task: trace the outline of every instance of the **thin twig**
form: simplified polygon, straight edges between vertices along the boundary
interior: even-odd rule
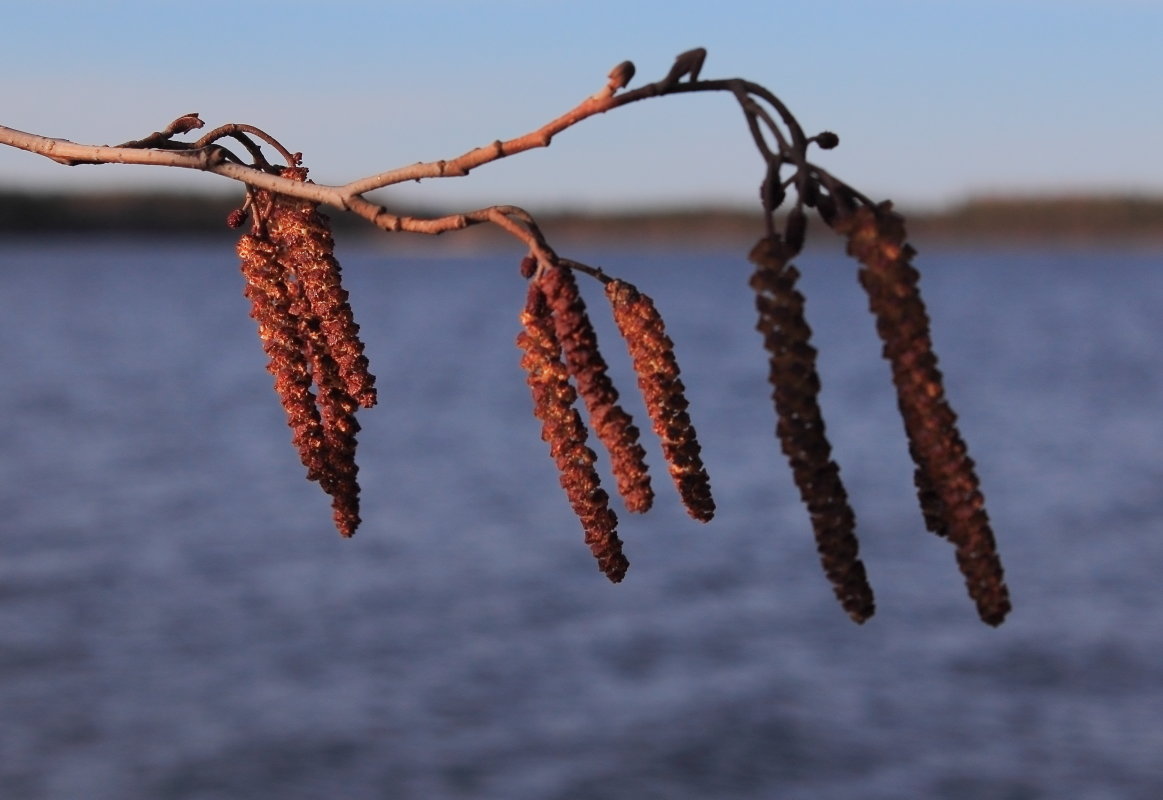
[[[509,215],[479,211],[426,220],[392,215],[361,197],[367,192],[408,181],[466,175],[478,167],[527,150],[548,146],[556,135],[590,117],[635,102],[676,93],[718,91],[760,97],[775,109],[790,131],[790,144],[763,110],[757,109],[782,148],[802,149],[806,141],[803,132],[782,103],[764,87],[739,78],[681,82],[667,78],[618,94],[610,93],[633,72],[633,65],[619,64],[603,89],[539,128],[515,138],[472,149],[453,159],[413,164],[334,186],[286,179],[257,168],[231,162],[228,151],[212,143],[226,135],[248,132],[271,144],[292,165],[296,156],[259,128],[241,123],[218,127],[184,149],[143,148],[141,144],[169,138],[163,133],[120,146],[85,145],[0,126],[0,143],[32,152],[66,165],[117,163],[175,167],[207,171],[258,188],[354,212],[386,231],[402,230],[433,235],[483,222],[493,222],[535,248],[541,258],[548,250],[540,236],[505,223]]]
[[[206,134],[193,144],[194,148],[204,147],[222,138],[230,136],[240,141],[255,155],[256,151],[252,148],[250,140],[245,134],[250,134],[264,141],[278,151],[288,167],[298,166],[299,156],[290,152],[274,137],[257,127],[245,124],[231,123],[214,129]],[[262,158],[260,153],[256,158]]]

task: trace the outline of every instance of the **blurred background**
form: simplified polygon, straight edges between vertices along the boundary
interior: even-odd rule
[[[415,161],[443,158],[533,129],[600,87],[615,62],[635,60],[641,81],[663,76],[678,51],[707,46],[706,77],[746,76],[779,93],[808,130],[835,129],[842,145],[818,161],[870,196],[893,199],[909,214],[948,394],[979,470],[1016,609],[998,630],[977,621],[947,543],[924,531],[889,375],[851,260],[819,224],[798,264],[820,355],[825,420],[852,502],[879,613],[858,628],[838,608],[817,561],[808,520],[777,444],[745,253],[762,229],[753,207],[762,167],[731,100],[676,96],[587,121],[540,150],[482,168],[465,179],[392,188],[379,201],[412,209],[514,202],[541,216],[558,251],[632,281],[654,297],[674,340],[720,512],[706,527],[683,515],[650,441],[658,506],[646,516],[619,513],[631,572],[614,587],[595,569],[545,450],[513,344],[524,295],[516,244],[452,236],[430,241],[340,226],[338,254],[380,390],[380,406],[360,413],[364,526],[351,542],[334,534],[326,496],[304,479],[248,311],[224,215],[240,194],[215,176],[133,166],[69,167],[0,147],[0,332],[7,387],[0,394],[0,796],[19,798],[729,798],[1156,798],[1163,790],[1162,652],[1163,388],[1163,176],[1150,145],[1163,135],[1157,85],[1163,8],[1152,2],[1018,2],[999,3],[493,3],[8,4],[0,28],[0,60],[8,69],[0,125],[92,144],[136,139],[193,110],[210,124],[250,121],[303,152],[317,182],[340,182]],[[631,371],[596,284],[583,282],[601,344],[631,414],[644,419]]]

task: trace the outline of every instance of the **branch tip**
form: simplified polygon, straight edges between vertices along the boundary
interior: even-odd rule
[[[610,72],[608,76],[610,80],[608,86],[615,91],[622,88],[626,87],[632,79],[636,71],[634,63],[629,60],[625,60],[615,66]]]
[[[702,47],[697,47],[679,54],[665,78],[660,82],[663,88],[670,88],[677,84],[682,78],[688,76],[691,83],[697,81],[707,55],[706,49]]]

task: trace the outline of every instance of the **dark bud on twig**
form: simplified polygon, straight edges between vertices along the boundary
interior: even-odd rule
[[[782,203],[786,196],[786,192],[782,184],[779,171],[780,163],[776,161],[768,165],[768,170],[760,189],[761,200],[765,212],[769,214],[775,211]]]
[[[815,140],[818,146],[822,149],[829,150],[837,147],[839,143],[839,139],[838,135],[830,131],[825,131],[816,135]]]
[[[186,114],[176,119],[167,126],[165,133],[170,136],[183,134],[196,129],[204,128],[204,123],[196,112],[194,113]]]
[[[608,85],[615,90],[626,87],[632,79],[636,71],[635,66],[632,61],[627,60],[618,64],[610,71],[609,76],[610,81]]]
[[[828,226],[832,227],[835,223],[838,217],[836,205],[831,195],[819,193],[815,200],[815,206],[820,217]]]
[[[814,181],[808,180],[799,185],[799,193],[801,202],[808,207],[816,207],[819,195],[819,185]]]
[[[227,216],[226,223],[230,228],[239,228],[245,223],[249,215],[245,208],[238,208],[231,211]]]
[[[853,213],[861,205],[856,195],[850,187],[842,183],[837,183],[829,188],[835,200],[837,213],[842,216],[847,216]]]
[[[671,69],[665,78],[660,82],[664,88],[670,88],[679,82],[683,77],[688,76],[691,82],[697,81],[707,54],[706,49],[700,47],[683,52],[677,56]]]
[[[790,255],[798,254],[802,249],[805,241],[807,224],[807,217],[802,207],[797,205],[788,215],[785,225],[785,229],[783,239],[785,248]]]

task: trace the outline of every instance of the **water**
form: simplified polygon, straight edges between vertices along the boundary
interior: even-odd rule
[[[660,474],[658,507],[644,518],[621,514],[631,573],[615,587],[595,570],[541,441],[513,344],[523,292],[516,257],[393,256],[388,238],[382,249],[344,250],[345,274],[381,391],[380,406],[360,416],[364,527],[344,542],[330,528],[327,497],[301,477],[227,244],[106,241],[0,242],[0,324],[5,379],[0,444],[0,796],[18,798],[488,798],[552,800],[579,798],[1157,798],[1163,790],[1163,624],[1163,457],[1163,253],[1128,250],[925,249],[919,261],[950,395],[979,468],[1015,602],[1012,618],[997,631],[977,622],[947,544],[923,531],[890,384],[851,266],[832,250],[803,258],[808,310],[822,358],[824,414],[855,508],[879,614],[858,628],[837,608],[814,555],[809,526],[773,437],[765,371],[741,254],[568,252],[636,282],[655,297],[676,342],[720,512],[708,527],[688,520]],[[620,344],[605,325],[602,342],[625,395],[634,388]],[[593,317],[606,324],[599,296],[590,291]]]

